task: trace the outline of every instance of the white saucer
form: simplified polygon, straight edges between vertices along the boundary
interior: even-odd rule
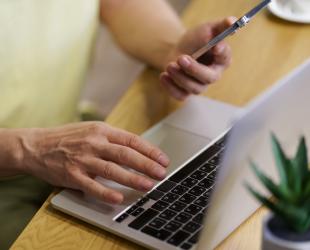
[[[308,14],[297,14],[293,12],[288,8],[283,7],[283,5],[278,2],[280,1],[276,0],[273,0],[268,6],[269,11],[278,17],[289,21],[301,23],[310,23],[310,13]]]

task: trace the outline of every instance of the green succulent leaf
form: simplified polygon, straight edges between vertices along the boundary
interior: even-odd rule
[[[292,172],[291,176],[290,180],[290,186],[294,192],[295,197],[296,196],[299,196],[302,192],[303,178],[304,178],[301,174],[298,166],[294,160],[290,160],[290,167],[292,171],[290,172]],[[292,179],[293,177],[293,180],[291,180]],[[296,198],[295,201],[296,203]]]
[[[309,171],[308,168],[308,162],[307,149],[305,139],[304,137],[301,137],[299,143],[298,148],[295,155],[294,159],[292,161],[295,168],[297,168],[301,179],[303,180],[306,178]]]
[[[275,214],[279,217],[285,222],[294,230],[298,232],[304,232],[309,228],[310,224],[310,219],[308,215],[307,211],[291,205],[287,203],[280,201],[273,202],[269,199],[266,197],[262,195],[251,187],[250,185],[246,184],[246,185],[248,189],[256,199],[258,199],[261,203],[267,207]]]
[[[253,161],[250,161],[251,168],[252,168],[255,174],[260,180],[264,185],[270,192],[275,198],[284,200],[289,201],[292,199],[290,192],[286,189],[282,189],[271,180],[271,179],[261,172]]]
[[[289,168],[289,161],[286,156],[279,142],[274,134],[271,135],[272,143],[272,148],[274,155],[276,163],[280,177],[280,181],[282,188],[286,188],[287,190],[290,186],[290,183],[293,182],[289,179],[292,179],[294,174]]]
[[[310,229],[310,172],[308,168],[308,158],[305,138],[301,137],[294,157],[292,158],[287,157],[275,135],[272,133],[271,138],[272,148],[276,164],[280,179],[280,183],[276,184],[256,166],[254,162],[250,161],[250,166],[257,177],[274,198],[272,200],[264,196],[249,186],[251,185],[246,184],[247,188],[252,195],[264,205],[272,211],[276,216],[280,218],[292,229],[297,232],[304,232]]]
[[[302,197],[301,198],[305,199],[309,197],[310,197],[310,178],[307,178],[307,182],[304,184],[303,193]]]

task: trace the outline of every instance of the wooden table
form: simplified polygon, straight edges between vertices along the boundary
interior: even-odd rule
[[[277,19],[266,11],[256,17],[254,21],[237,35],[229,39],[233,49],[234,63],[218,83],[208,89],[206,96],[236,105],[243,106],[254,97],[262,92],[276,81],[310,56],[310,26],[290,23]],[[49,198],[35,216],[14,244],[12,249],[112,249],[116,250],[125,249],[142,249],[142,247],[54,210],[49,204]],[[158,86],[158,72],[151,70],[146,70],[133,84],[107,119],[108,123],[139,134],[177,108],[179,104],[174,101]],[[253,6],[258,1],[233,0],[192,0],[183,16],[184,23],[188,27],[196,25],[205,21],[212,20],[231,15],[240,16]],[[228,238],[219,245],[217,249],[259,249],[261,233],[261,220],[266,211],[260,208],[256,213],[231,234]]]

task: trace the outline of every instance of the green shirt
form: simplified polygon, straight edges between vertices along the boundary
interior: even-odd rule
[[[81,89],[89,62],[89,58],[98,22],[98,0],[0,0],[0,127],[41,127],[52,126],[69,122],[74,120],[76,116],[76,109]]]

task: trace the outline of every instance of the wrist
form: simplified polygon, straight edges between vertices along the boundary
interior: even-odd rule
[[[0,129],[0,170],[1,175],[9,176],[10,175],[22,174],[24,173],[23,164],[22,165],[23,159],[23,153],[21,141],[21,130],[17,129]]]
[[[35,155],[33,154],[34,142],[38,129],[33,128],[29,129],[0,129],[0,176],[9,176],[21,174],[31,174],[31,167],[35,161]]]

